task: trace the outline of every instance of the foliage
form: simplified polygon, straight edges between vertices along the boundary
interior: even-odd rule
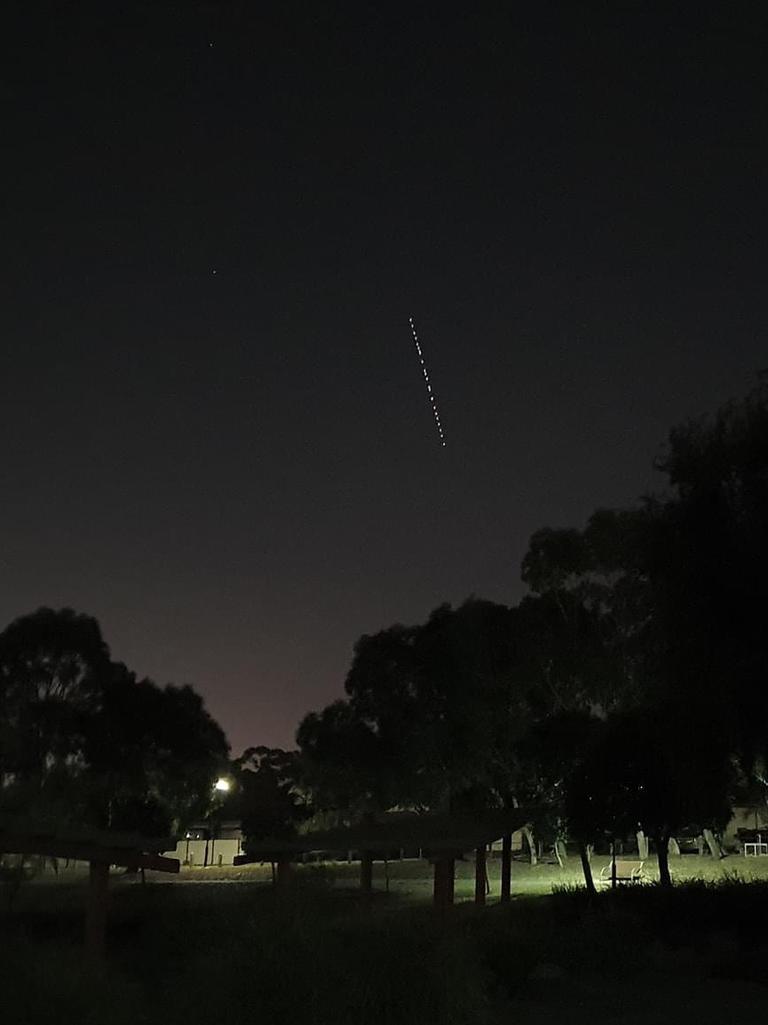
[[[213,782],[227,763],[228,745],[221,729],[205,710],[201,697],[189,686],[160,688],[148,679],[139,680],[122,666],[115,665],[111,685],[104,690],[101,711],[90,730],[87,751],[89,769],[86,782],[91,794],[91,815],[104,827],[157,835],[166,835],[205,815],[210,807]]]
[[[201,698],[190,686],[160,688],[149,680],[139,680],[123,665],[113,662],[96,619],[68,610],[42,609],[14,621],[0,635],[0,807],[7,811],[23,811],[26,815],[162,836],[206,809],[218,768],[226,764],[228,746],[224,734],[205,709]]]
[[[764,380],[745,400],[727,404],[712,417],[682,425],[671,432],[668,447],[656,465],[667,474],[672,491],[664,496],[647,498],[635,509],[595,512],[584,531],[543,529],[534,534],[523,564],[523,578],[573,624],[593,613],[603,653],[582,624],[572,632],[571,662],[592,666],[586,691],[599,700],[596,712],[609,715],[609,727],[586,761],[572,765],[568,816],[574,835],[587,839],[607,832],[622,835],[642,822],[646,831],[661,838],[683,826],[711,826],[728,817],[728,795],[733,779],[731,755],[738,755],[743,769],[754,779],[768,747],[768,635],[765,630],[764,600],[768,566],[764,537],[768,513],[768,381]],[[548,654],[559,649],[551,643],[543,648]]]
[[[730,816],[729,796],[732,774],[728,749],[701,727],[693,730],[684,744],[680,740],[683,723],[677,710],[672,705],[661,708],[636,709],[609,719],[596,734],[586,755],[571,775],[567,785],[566,812],[571,834],[584,843],[593,843],[602,838],[624,838],[640,828],[655,839],[662,883],[670,884],[667,862],[667,841],[685,827],[722,829]]]
[[[15,620],[0,635],[0,799],[5,808],[26,807],[31,800],[39,808],[58,813],[69,804],[81,805],[82,799],[73,784],[83,772],[89,724],[100,711],[102,693],[110,671],[109,653],[96,620],[67,609],[57,612],[43,607],[35,613]]]
[[[303,719],[296,737],[307,762],[319,802],[364,812],[386,809],[395,805],[414,807],[498,803],[508,788],[511,747],[523,701],[515,691],[511,671],[515,649],[509,608],[471,598],[456,610],[446,605],[435,610],[424,625],[413,627],[396,626],[359,640],[346,682],[347,698]]]
[[[248,748],[232,765],[235,782],[235,792],[231,800],[225,802],[216,815],[234,814],[240,819],[245,840],[245,851],[249,850],[249,843],[270,839],[286,839],[295,835],[299,825],[309,817],[311,811],[301,790],[301,770],[297,752],[261,747]]]

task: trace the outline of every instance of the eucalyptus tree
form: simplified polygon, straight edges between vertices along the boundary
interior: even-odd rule
[[[113,662],[96,619],[70,610],[41,609],[12,622],[0,635],[0,805],[4,810],[117,829],[136,829],[146,833],[167,833],[201,814],[208,803],[215,774],[227,762],[228,746],[224,733],[205,708],[202,698],[189,686],[160,688],[150,680],[138,680],[124,665]]]
[[[41,607],[37,612],[16,619],[0,633],[0,799],[5,807],[17,810],[31,807],[48,808],[52,813],[79,798],[72,784],[81,774],[86,764],[85,751],[90,723],[101,709],[103,691],[112,674],[109,653],[96,620],[68,609],[57,611]]]
[[[223,803],[217,815],[231,814],[240,819],[245,839],[246,852],[252,842],[287,839],[295,835],[300,825],[310,817],[311,810],[303,784],[303,772],[298,752],[263,746],[247,748],[240,757],[233,762],[231,768],[234,779],[234,791]]]
[[[318,789],[353,807],[380,810],[394,805],[421,808],[451,808],[502,803],[509,789],[513,741],[521,729],[522,703],[514,685],[513,662],[515,651],[510,610],[506,606],[471,598],[455,610],[446,604],[435,610],[424,624],[409,627],[398,624],[358,640],[345,686],[348,697],[304,718],[296,737],[318,781]]]

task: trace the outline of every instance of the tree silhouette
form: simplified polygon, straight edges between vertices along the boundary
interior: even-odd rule
[[[205,811],[217,771],[227,763],[228,745],[223,732],[207,712],[199,695],[190,686],[159,688],[149,680],[139,680],[123,665],[112,662],[96,619],[65,609],[57,611],[45,608],[14,621],[0,635],[0,799],[3,809],[121,830],[135,830],[156,835],[169,832]]]

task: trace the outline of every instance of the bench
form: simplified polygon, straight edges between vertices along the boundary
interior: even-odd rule
[[[647,877],[644,872],[644,861],[630,861],[617,859],[615,863],[615,877],[617,885],[628,885],[647,881]],[[599,881],[600,884],[610,886],[612,882],[612,864],[610,863],[601,869]]]

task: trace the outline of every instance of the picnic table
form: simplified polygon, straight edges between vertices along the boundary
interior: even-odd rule
[[[647,881],[644,871],[644,860],[633,861],[616,859],[614,875],[614,862],[611,862],[601,870],[599,881],[601,885],[612,885],[615,878],[616,885],[628,885],[640,883]]]
[[[743,847],[743,852],[744,856],[768,856],[768,841],[764,841],[759,836],[756,841],[744,842]]]

